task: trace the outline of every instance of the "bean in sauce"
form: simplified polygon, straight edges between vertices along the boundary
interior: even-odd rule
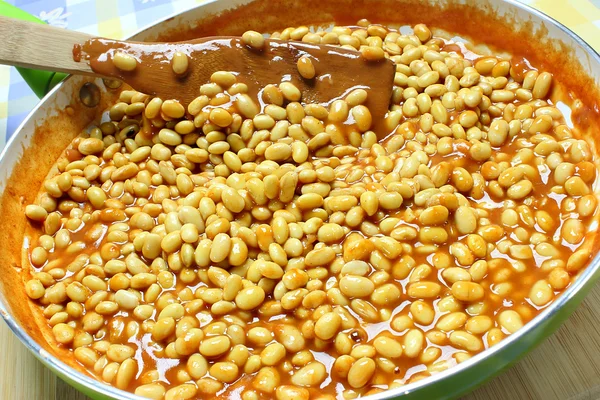
[[[359,88],[326,106],[306,102],[293,83],[270,85],[248,95],[248,85],[229,71],[218,71],[186,108],[171,101],[125,89],[103,123],[78,137],[57,164],[58,174],[45,182],[38,203],[24,210],[34,227],[27,252],[33,276],[25,285],[26,293],[41,306],[58,344],[73,349],[74,357],[98,379],[149,398],[170,399],[207,397],[301,399],[355,398],[424,379],[464,361],[520,329],[566,289],[591,257],[589,228],[598,206],[591,185],[597,179],[592,152],[552,101],[552,77],[521,60],[479,55],[459,44],[434,36],[421,24],[408,36],[393,29],[362,21],[356,26],[313,32],[303,26],[272,33],[272,38],[339,45],[368,53],[364,46],[380,49],[397,64],[392,103],[384,121],[373,121],[365,104],[369,94]],[[380,122],[390,134],[381,141],[370,128]]]

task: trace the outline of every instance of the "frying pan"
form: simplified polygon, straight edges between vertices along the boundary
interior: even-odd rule
[[[289,26],[307,25],[352,24],[363,17],[375,22],[409,25],[424,23],[492,46],[497,50],[527,57],[532,63],[554,74],[555,80],[566,85],[573,101],[577,98],[584,104],[576,122],[593,149],[597,147],[592,133],[600,129],[600,56],[587,44],[562,25],[539,12],[513,0],[486,0],[466,2],[457,0],[212,0],[183,13],[165,19],[131,37],[136,40],[185,40],[193,37],[215,35],[239,35],[248,29],[266,32]],[[71,141],[84,128],[101,117],[102,111],[118,98],[118,91],[106,87],[102,80],[73,76],[60,83],[46,95],[16,131],[0,156],[0,208],[3,214],[0,223],[0,313],[12,331],[37,358],[61,378],[93,399],[142,399],[137,396],[104,384],[90,376],[73,359],[68,351],[57,347],[38,306],[28,300],[23,283],[30,275],[29,269],[22,261],[23,237],[29,226],[23,213],[24,207],[34,201],[44,179],[53,174],[52,165]],[[451,399],[468,392],[511,365],[556,330],[578,305],[600,276],[600,256],[595,252],[593,258],[569,288],[523,328],[497,345],[448,370],[399,388],[373,395],[370,399]],[[24,76],[39,95],[62,77],[36,71],[25,71]],[[596,222],[585,240],[587,245],[597,248]],[[90,103],[87,97],[92,89],[100,96]],[[18,12],[0,5],[0,13],[13,13]]]

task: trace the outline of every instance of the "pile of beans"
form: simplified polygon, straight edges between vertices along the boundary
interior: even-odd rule
[[[306,27],[287,28],[271,37],[335,45],[362,51],[366,58],[388,57],[396,63],[393,97],[384,124],[390,135],[378,142],[362,88],[326,105],[302,104],[302,94],[291,81],[264,87],[256,99],[231,71],[216,71],[187,108],[176,102],[125,89],[102,123],[78,136],[57,163],[57,175],[46,181],[37,203],[24,210],[35,229],[27,254],[33,269],[24,289],[42,308],[58,345],[72,349],[75,359],[102,381],[151,399],[186,399],[238,395],[243,399],[351,399],[420,380],[460,363],[520,329],[569,285],[591,256],[583,239],[598,204],[590,186],[597,177],[588,143],[578,139],[550,98],[553,76],[494,55],[465,60],[458,45],[433,36],[425,25],[416,25],[412,35],[361,20],[357,26],[315,32]],[[320,73],[309,60],[299,59],[298,68],[307,80]],[[243,35],[247,44],[260,48],[260,38],[253,31]]]

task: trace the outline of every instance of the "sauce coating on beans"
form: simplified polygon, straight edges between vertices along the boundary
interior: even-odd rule
[[[34,228],[27,253],[33,272],[24,289],[43,309],[58,344],[73,349],[74,358],[100,380],[151,399],[193,399],[215,395],[246,400],[263,398],[302,399],[356,398],[423,379],[454,366],[518,331],[565,290],[590,258],[597,202],[591,187],[597,176],[590,147],[568,123],[552,97],[552,75],[529,67],[525,61],[478,55],[461,44],[435,37],[425,25],[416,25],[412,35],[361,20],[358,26],[313,32],[306,27],[287,28],[272,38],[339,45],[361,51],[365,58],[387,56],[396,63],[393,97],[383,124],[390,135],[378,142],[364,92],[360,87],[327,105],[302,103],[302,93],[289,81],[263,88],[256,99],[247,94],[247,86],[229,71],[216,72],[187,109],[176,102],[126,90],[101,124],[80,135],[57,163],[57,175],[46,181],[38,202],[24,209]],[[310,63],[298,61],[302,76],[311,80]],[[254,33],[244,35],[250,45],[260,42]]]

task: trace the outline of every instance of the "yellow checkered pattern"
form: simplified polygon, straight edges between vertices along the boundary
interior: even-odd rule
[[[521,1],[539,10],[560,22],[582,38],[595,49],[600,52],[600,0],[540,0],[526,1]]]

